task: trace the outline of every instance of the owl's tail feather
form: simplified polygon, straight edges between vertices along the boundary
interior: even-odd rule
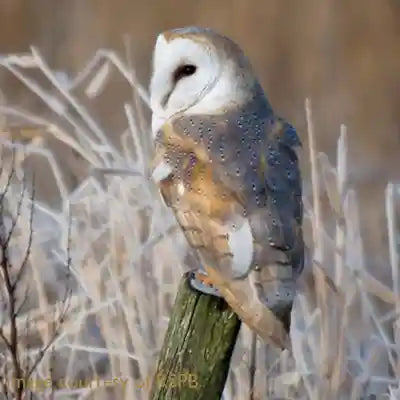
[[[277,317],[274,312],[278,311],[277,314],[281,314],[281,310],[276,310],[273,305],[270,310],[259,296],[249,279],[238,280],[236,279],[230,279],[222,275],[221,272],[211,267],[204,266],[207,278],[212,281],[213,286],[208,288],[201,282],[202,278],[198,279],[198,272],[194,272],[194,277],[191,281],[192,286],[196,289],[202,292],[223,297],[240,319],[254,331],[266,342],[274,345],[282,349],[291,349],[288,333],[288,326],[287,321]],[[204,275],[204,271],[199,274]]]
[[[289,322],[282,318],[278,318],[277,315],[290,315],[291,303],[288,311],[286,310],[287,302],[285,302],[285,310],[281,310],[281,306],[280,302],[275,301],[267,305],[264,296],[260,296],[259,290],[255,290],[254,283],[249,279],[230,279],[226,277],[219,271],[211,267],[207,267],[193,271],[189,281],[192,288],[206,294],[223,297],[240,319],[262,338],[264,342],[272,344],[282,349],[290,349],[290,344],[288,333]]]

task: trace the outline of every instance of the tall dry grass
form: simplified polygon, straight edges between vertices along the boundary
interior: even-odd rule
[[[186,244],[170,212],[160,202],[156,189],[148,178],[148,168],[151,149],[146,121],[147,92],[138,82],[132,67],[111,50],[101,50],[74,78],[50,68],[35,47],[29,53],[1,56],[0,65],[21,82],[28,96],[35,94],[49,109],[41,115],[3,101],[0,107],[2,142],[5,152],[14,148],[16,156],[16,175],[21,177],[24,170],[35,167],[43,180],[51,183],[57,195],[51,203],[39,198],[34,205],[34,237],[29,266],[30,298],[18,322],[23,332],[28,320],[29,334],[21,338],[22,354],[33,358],[48,338],[52,319],[63,292],[67,251],[71,250],[71,271],[74,287],[70,308],[61,333],[35,372],[34,383],[48,378],[50,370],[55,383],[66,382],[68,387],[60,387],[52,394],[50,389],[35,387],[36,398],[96,398],[147,399],[148,387],[143,384],[153,371],[179,280],[186,266]],[[277,352],[257,342],[256,398],[283,399],[367,399],[371,393],[392,400],[400,397],[397,354],[400,345],[398,328],[399,286],[399,239],[395,208],[400,196],[400,188],[389,182],[385,193],[391,274],[391,285],[380,283],[366,269],[358,212],[357,194],[349,185],[348,133],[343,125],[339,134],[336,165],[332,165],[325,154],[318,152],[310,104],[307,100],[306,110],[312,177],[309,195],[305,196],[305,233],[310,255],[294,307],[291,334],[293,353]],[[224,400],[249,398],[251,332],[243,326],[233,357],[231,370],[224,393]],[[125,127],[111,138],[98,122],[96,106],[98,99],[107,94],[109,80],[118,76],[130,90],[125,101],[115,104],[114,110]],[[26,199],[20,213],[19,228],[13,239],[13,253],[16,258],[26,242],[26,228],[30,202]],[[56,145],[74,156],[71,167],[59,164],[53,153]],[[21,183],[14,182],[9,193],[9,208],[13,211]],[[120,380],[104,388],[104,379],[127,378],[126,391]],[[9,360],[4,352],[0,363],[4,371]],[[328,206],[322,204],[322,198],[328,199]],[[10,139],[19,134],[19,142]]]

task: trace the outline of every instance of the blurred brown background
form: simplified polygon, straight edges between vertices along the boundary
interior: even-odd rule
[[[275,109],[290,120],[298,129],[305,145],[303,161],[304,175],[308,177],[307,143],[305,126],[304,100],[306,96],[311,97],[319,150],[327,152],[333,163],[340,123],[345,123],[349,128],[351,180],[357,186],[362,206],[362,224],[366,228],[364,234],[372,265],[382,262],[382,254],[387,251],[385,236],[383,205],[383,188],[389,179],[400,179],[400,26],[400,3],[396,0],[184,0],[165,1],[148,0],[0,0],[0,53],[27,51],[30,44],[36,45],[52,66],[72,73],[78,71],[99,47],[111,47],[124,54],[124,35],[128,34],[131,40],[134,63],[141,81],[147,85],[152,47],[158,32],[169,28],[188,25],[199,25],[211,27],[233,38],[242,46],[252,62]],[[25,104],[23,92],[7,74],[1,73],[0,84],[7,98],[18,104]],[[107,104],[102,109],[107,112]],[[112,95],[107,99],[112,102]]]

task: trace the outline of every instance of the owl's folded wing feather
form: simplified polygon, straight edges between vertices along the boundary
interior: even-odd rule
[[[273,247],[281,249],[286,252],[288,256],[293,269],[297,276],[303,268],[304,258],[303,252],[304,248],[302,232],[303,207],[302,200],[302,184],[300,171],[298,163],[298,158],[294,148],[300,144],[295,128],[280,118],[274,124],[279,126],[277,130],[272,130],[268,135],[266,153],[266,162],[264,178],[267,201],[268,214],[269,218],[268,225],[270,229],[270,243]]]
[[[254,215],[257,222],[267,226],[266,230],[261,230],[262,234],[268,233],[268,237],[264,237],[264,246],[278,249],[286,254],[291,268],[300,273],[303,263],[303,253],[301,223],[302,219],[301,182],[297,158],[294,148],[299,142],[296,133],[290,125],[279,119],[270,119],[250,129],[243,123],[239,126],[218,118],[193,117],[189,119],[181,119],[166,131],[161,132],[159,142],[159,152],[170,152],[166,157],[161,157],[161,165],[172,173],[161,184],[161,191],[168,199],[182,228],[191,246],[197,250],[205,269],[213,279],[218,289],[238,315],[267,341],[272,341],[280,346],[287,346],[287,336],[281,322],[274,318],[266,306],[263,296],[259,296],[248,279],[240,280],[226,279],[228,275],[207,260],[212,260],[217,253],[230,256],[234,255],[223,235],[215,241],[220,227],[214,217],[221,215],[220,210],[230,210],[227,214],[230,218],[238,211],[242,219],[249,220]],[[191,154],[200,155],[194,158],[207,172],[199,170],[195,173],[189,167],[191,182],[199,181],[202,185],[201,192],[180,190],[180,182],[185,180],[185,166]],[[243,240],[239,240],[241,248],[239,252],[243,252]],[[199,215],[193,205],[199,206]],[[248,134],[244,137],[243,126]],[[177,179],[178,184],[173,184],[173,179]],[[216,214],[212,210],[218,210]]]
[[[302,200],[301,177],[295,148],[301,144],[294,128],[284,120],[275,116],[267,109],[258,112],[246,113],[241,110],[238,114],[233,113],[227,118],[218,115],[212,116],[196,115],[177,119],[173,124],[175,132],[183,137],[189,137],[201,151],[201,154],[207,154],[212,167],[215,182],[225,187],[234,195],[249,217],[253,214],[259,216],[267,226],[269,245],[286,252],[294,270],[300,273],[303,267],[302,208]]]

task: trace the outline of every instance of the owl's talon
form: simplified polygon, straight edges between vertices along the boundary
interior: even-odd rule
[[[219,291],[215,288],[212,280],[207,274],[202,271],[202,272],[195,271],[191,273],[191,275],[189,281],[192,288],[202,293],[213,295],[217,297],[222,297]]]
[[[196,279],[200,281],[203,284],[207,285],[211,287],[213,287],[213,282],[211,278],[206,274],[199,272],[195,272],[194,274]]]

